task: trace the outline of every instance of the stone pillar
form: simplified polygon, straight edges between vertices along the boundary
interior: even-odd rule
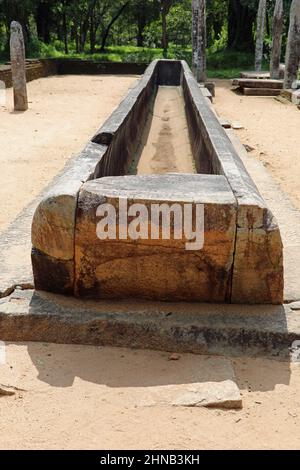
[[[198,82],[206,82],[206,0],[193,0],[192,5],[192,34],[193,58],[192,56],[193,64],[192,66],[194,75]]]
[[[263,50],[264,38],[265,27],[266,15],[266,0],[259,0],[259,4],[257,18],[257,36],[256,40],[255,59],[255,71],[260,72],[262,67]]]
[[[272,49],[270,65],[270,79],[280,79],[280,60],[281,56],[282,36],[284,16],[283,0],[276,0],[273,19],[272,40]]]
[[[13,21],[11,24],[10,53],[11,57],[11,62],[12,78],[14,94],[14,107],[15,111],[26,111],[28,107],[27,89],[26,82],[25,59],[25,50],[24,39],[21,25],[17,22]]]
[[[0,80],[0,107],[3,106],[3,107],[6,106],[6,86],[4,81]]]
[[[285,67],[285,71],[284,88],[288,89],[292,87],[292,83],[297,79],[298,75],[300,56],[300,0],[293,0],[291,7],[290,14],[290,23],[287,46],[286,52]]]

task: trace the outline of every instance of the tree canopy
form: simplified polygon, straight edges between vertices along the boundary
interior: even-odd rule
[[[191,0],[0,0],[0,55],[4,58],[8,58],[9,28],[12,20],[18,20],[23,28],[28,54],[38,56],[43,50],[51,54],[52,49],[64,53],[94,53],[104,51],[109,46],[135,46],[151,48],[163,48],[166,54],[170,45],[183,48],[191,48]],[[213,51],[225,49],[235,51],[254,52],[258,0],[207,0],[207,46]],[[266,31],[264,48],[267,53],[271,38],[271,31],[275,0],[268,0],[267,5]],[[283,47],[285,47],[288,28],[288,22],[291,0],[284,0],[285,14]]]

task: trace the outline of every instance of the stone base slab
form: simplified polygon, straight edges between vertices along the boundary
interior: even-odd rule
[[[84,301],[42,292],[16,290],[11,296],[0,300],[0,340],[22,342],[24,341],[95,345],[149,349],[176,352],[189,352],[201,354],[219,354],[257,356],[271,356],[283,359],[289,359],[291,348],[294,342],[300,340],[300,318],[299,311],[294,311],[288,306],[250,306],[240,305],[171,303],[131,301],[133,302]]]

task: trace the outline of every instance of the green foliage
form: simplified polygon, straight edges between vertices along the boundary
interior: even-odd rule
[[[191,0],[8,0],[0,0],[0,60],[9,60],[9,29],[12,19],[19,21],[22,25],[26,42],[26,52],[28,57],[77,57],[122,62],[135,62],[148,63],[152,60],[163,56],[162,44],[166,45],[166,56],[171,59],[184,59],[191,65]],[[208,63],[209,72],[226,76],[235,75],[237,70],[250,68],[253,61],[253,53],[244,52],[252,48],[247,46],[247,41],[253,43],[256,25],[255,14],[259,0],[206,0],[207,10],[207,27]],[[272,40],[271,28],[275,0],[268,0],[267,28],[265,40],[265,60],[267,62]],[[285,28],[283,38],[283,54],[285,49],[291,0],[285,0]],[[166,23],[167,35],[163,35],[163,11],[167,12]],[[238,54],[232,48],[241,49]],[[248,34],[244,35],[247,28]]]
[[[63,43],[56,42],[55,45],[49,45],[39,42],[39,52],[38,56],[45,58],[58,58],[62,57],[73,58],[78,58],[88,60],[99,61],[118,62],[149,63],[155,59],[163,58],[163,52],[162,48],[141,48],[134,46],[109,46],[105,52],[97,52],[91,55],[88,51],[81,53],[76,53],[74,44],[71,53],[66,56],[63,51]],[[253,59],[252,54],[246,53],[233,52],[224,50],[216,52],[208,52],[207,62],[208,64],[208,78],[233,78],[239,75],[241,70],[251,70]],[[192,53],[191,48],[182,48],[170,43],[168,54],[168,58],[186,60],[191,66]],[[265,62],[265,69],[269,65]]]
[[[247,53],[232,51],[228,51],[225,50],[221,51],[212,53],[208,53],[207,62],[209,68],[214,70],[223,69],[229,69],[233,67],[241,69],[249,67],[253,61],[253,57],[251,53]]]

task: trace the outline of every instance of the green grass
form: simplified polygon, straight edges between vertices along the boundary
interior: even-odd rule
[[[75,53],[75,45],[70,43],[70,51],[68,55],[64,55],[64,46],[62,42],[55,40],[53,44],[47,45],[37,40],[30,44],[27,50],[27,56],[31,58],[70,58],[83,59],[95,61],[124,62],[144,63],[149,64],[152,60],[163,58],[163,50],[159,48],[141,48],[134,46],[110,46],[103,52],[96,51],[96,54],[90,54],[88,46],[83,53],[79,54]],[[216,52],[208,51],[207,56],[207,72],[208,78],[224,78],[228,79],[237,77],[242,70],[249,70],[253,69],[254,56],[253,54],[223,50]],[[168,59],[184,59],[191,65],[192,52],[190,48],[184,48],[171,44],[168,51]],[[263,69],[267,70],[269,64],[265,63]],[[5,58],[1,57],[5,63]]]
[[[223,79],[230,79],[237,78],[240,76],[240,72],[242,71],[251,70],[251,66],[247,68],[240,68],[220,69],[217,70],[213,69],[207,69],[207,78],[212,79],[216,78]]]

